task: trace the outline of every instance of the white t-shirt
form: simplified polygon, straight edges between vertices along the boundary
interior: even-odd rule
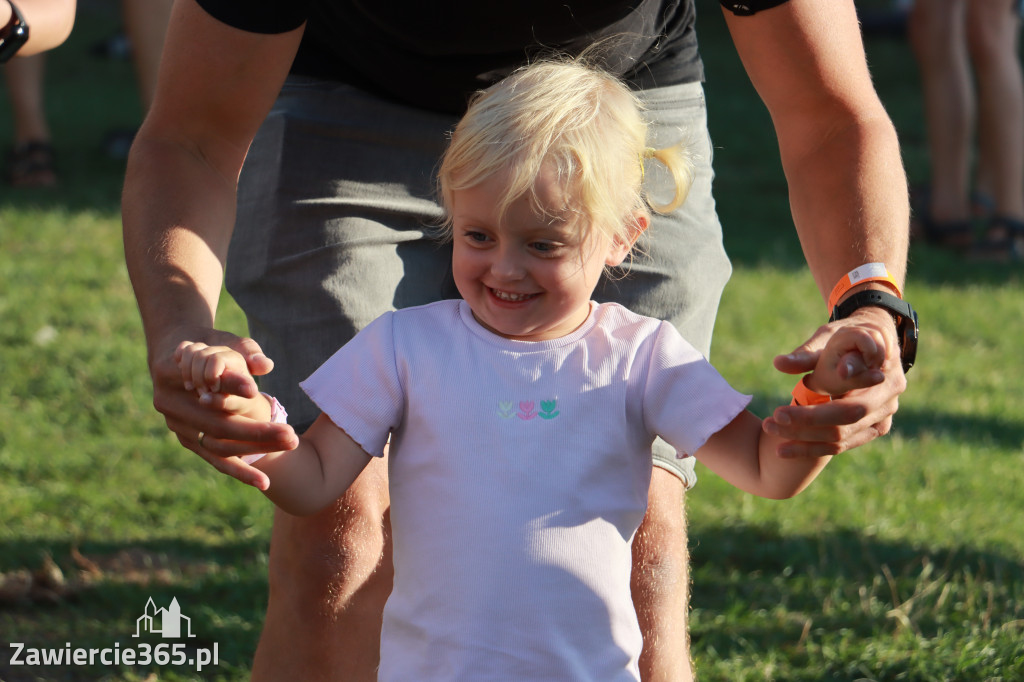
[[[630,595],[631,539],[645,512],[651,473],[651,443],[658,434],[687,457],[749,404],[670,324],[635,314],[616,304],[594,304],[586,323],[567,337],[541,342],[512,341],[494,334],[477,323],[465,301],[450,300],[381,315],[301,384],[320,409],[370,454],[379,456],[391,434],[389,467],[395,574],[393,590],[384,611],[379,679],[386,681],[638,681],[637,659],[643,645]]]

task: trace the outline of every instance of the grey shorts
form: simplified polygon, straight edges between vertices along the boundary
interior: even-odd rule
[[[422,111],[374,97],[345,84],[292,76],[253,142],[239,180],[238,212],[227,264],[227,289],[247,315],[251,335],[275,362],[275,370],[261,380],[262,387],[288,407],[291,423],[301,430],[316,418],[317,411],[298,384],[359,330],[385,311],[459,296],[450,275],[450,246],[435,241],[430,228],[442,214],[434,198],[434,170],[456,118]],[[625,266],[628,271],[605,279],[594,294],[597,301],[614,300],[639,313],[671,321],[694,346],[708,354],[719,298],[731,272],[711,192],[711,151],[702,86],[696,83],[642,91],[652,125],[651,146],[662,147],[684,140],[691,148],[697,167],[695,182],[682,209],[668,216],[655,215],[639,256]],[[689,488],[696,482],[692,458],[677,459],[672,448],[660,440],[655,444],[654,463],[678,475]],[[649,178],[656,200],[661,180],[653,167]]]

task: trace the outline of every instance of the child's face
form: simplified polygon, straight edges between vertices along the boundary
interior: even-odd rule
[[[524,196],[515,201],[499,222],[497,203],[505,178],[499,173],[475,187],[454,191],[452,199],[453,235],[453,276],[458,289],[480,323],[495,333],[511,339],[535,341],[557,338],[572,332],[586,320],[592,293],[606,265],[613,266],[622,262],[629,250],[629,244],[614,243],[593,229],[585,239],[575,216],[565,209],[564,193],[550,169],[544,168],[534,187],[544,212],[535,211],[530,197]]]

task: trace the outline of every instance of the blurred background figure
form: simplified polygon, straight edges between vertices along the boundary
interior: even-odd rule
[[[1021,0],[916,0],[909,13],[908,36],[919,65],[922,80],[930,159],[930,187],[916,198],[915,234],[932,243],[986,258],[1024,260],[1024,85],[1018,47],[1021,19]],[[975,241],[975,220],[983,222],[982,236]]]
[[[3,158],[2,180],[14,187],[48,187],[58,183],[56,155],[47,119],[45,105],[45,57],[41,52],[56,46],[65,40],[73,25],[76,7],[76,0],[13,0],[29,28],[29,39],[11,60],[0,66],[11,105],[14,125],[13,138]],[[130,58],[133,64],[143,117],[148,110],[154,95],[159,64],[173,0],[120,0],[123,31],[101,45],[100,56]],[[138,126],[108,130],[99,143],[103,153],[110,158],[125,160]],[[0,0],[0,28],[13,16],[8,0]]]
[[[156,80],[166,32],[173,0],[122,0],[122,16],[126,35],[130,43],[133,62],[144,113],[148,111],[156,89]]]
[[[0,30],[11,30],[13,24],[18,23],[18,12],[28,28],[28,40],[15,51],[3,65],[4,79],[11,103],[14,127],[12,144],[7,154],[4,175],[5,182],[17,187],[52,186],[57,182],[50,132],[44,109],[44,97],[45,51],[62,43],[70,33],[74,22],[76,7],[76,0],[18,0],[16,5],[8,0],[0,0]],[[0,36],[0,42],[11,37],[5,33]]]
[[[6,26],[16,16],[15,6],[28,27],[28,40],[17,51],[17,56],[29,56],[54,48],[65,41],[73,28],[76,8],[76,0],[0,0],[0,29]]]
[[[54,152],[44,106],[44,78],[46,54],[39,53],[29,56],[18,56],[6,63],[2,68],[11,105],[14,131],[12,145],[7,155],[4,173],[5,182],[15,187],[49,187],[57,183]]]
[[[887,6],[880,6],[858,2],[858,14],[863,35],[877,37],[889,37],[905,39],[907,31],[907,18],[914,0],[891,0]]]
[[[121,8],[124,36],[114,36],[108,41],[105,52],[108,56],[115,57],[127,51],[133,63],[144,118],[150,107],[155,92],[158,69],[173,0],[121,0]],[[137,128],[115,128],[105,135],[101,145],[106,156],[117,159],[126,159]]]

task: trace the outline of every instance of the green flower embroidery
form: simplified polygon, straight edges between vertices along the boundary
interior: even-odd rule
[[[540,401],[541,406],[540,417],[547,420],[553,419],[558,416],[559,412],[557,409],[557,400],[550,400],[546,401]]]
[[[511,419],[514,415],[514,403],[511,401],[501,401],[497,412],[498,416],[505,419]]]

